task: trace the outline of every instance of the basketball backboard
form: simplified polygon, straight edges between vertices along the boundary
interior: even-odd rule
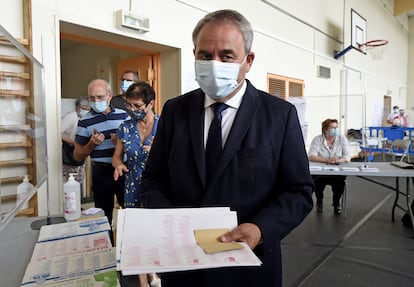
[[[367,23],[366,19],[356,12],[355,10],[351,9],[351,44],[353,48],[361,52],[362,53],[366,54],[366,50],[365,52],[362,48],[361,50],[361,45],[367,42],[366,32],[367,30]]]
[[[352,49],[355,49],[364,54],[366,54],[366,50],[364,45],[367,41],[366,33],[367,29],[367,22],[365,18],[358,14],[355,10],[351,9],[351,41],[350,45],[346,47],[346,48],[339,52],[334,51],[334,58],[337,59],[344,55]]]

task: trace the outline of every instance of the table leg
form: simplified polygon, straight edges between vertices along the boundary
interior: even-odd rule
[[[342,208],[342,212],[343,210],[342,215],[344,217],[346,217],[346,211],[347,195],[347,181],[345,180],[344,192],[343,193],[341,202]]]
[[[395,189],[396,193],[394,203],[392,209],[392,222],[396,221],[395,220],[395,209],[398,205],[399,195],[400,194],[399,187],[399,179],[400,178],[396,177],[396,191]]]

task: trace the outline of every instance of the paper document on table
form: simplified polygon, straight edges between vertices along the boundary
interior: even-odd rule
[[[99,217],[101,218],[96,218],[84,220],[67,222],[58,224],[48,225],[42,226],[39,233],[38,242],[43,241],[59,239],[89,234],[103,232],[107,232],[110,230],[110,226],[107,217]]]
[[[318,171],[322,170],[322,167],[320,166],[314,165],[310,165],[309,168],[310,171]]]
[[[98,286],[120,286],[117,278],[115,262],[115,248],[111,248],[80,254],[74,254],[67,256],[58,256],[41,261],[31,261],[27,267],[22,282],[22,286]],[[105,285],[105,283],[111,283],[111,285]]]
[[[126,208],[121,216],[118,215],[117,228],[117,247],[121,250],[117,251],[118,267],[124,275],[151,273],[160,273],[174,271],[199,269],[232,266],[258,266],[262,263],[245,243],[239,242],[245,248],[208,254],[195,242],[194,230],[203,229],[234,229],[237,225],[237,214],[227,208],[194,208],[172,209],[146,209]],[[119,233],[121,227],[123,230]]]
[[[347,167],[345,166],[340,168],[344,171],[353,171],[358,172],[359,170],[359,168],[357,167]]]
[[[379,172],[379,169],[375,167],[361,166],[360,169],[363,172]]]
[[[339,171],[339,167],[338,166],[328,165],[329,166],[325,166],[324,165],[323,170],[330,171]]]
[[[35,246],[32,255],[31,261],[41,261],[49,259],[53,257],[60,256],[66,256],[96,251],[111,248],[112,246],[109,236],[109,232],[100,232],[96,233],[65,238],[54,240],[37,242]]]
[[[410,163],[408,163],[401,161],[393,161],[395,162],[391,162],[391,165],[404,169],[414,169],[414,165]]]

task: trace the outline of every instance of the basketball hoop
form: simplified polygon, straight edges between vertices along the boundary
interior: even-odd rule
[[[385,46],[389,42],[386,40],[372,40],[362,44],[358,44],[359,50],[365,54],[366,54],[367,50],[369,52],[373,60],[377,60],[382,59]]]

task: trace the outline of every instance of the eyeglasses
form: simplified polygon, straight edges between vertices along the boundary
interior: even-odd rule
[[[146,103],[140,104],[134,104],[126,103],[126,107],[129,109],[132,109],[139,110],[146,105],[144,104]]]
[[[89,95],[88,97],[90,101],[100,101],[104,100],[107,96],[108,95]]]

